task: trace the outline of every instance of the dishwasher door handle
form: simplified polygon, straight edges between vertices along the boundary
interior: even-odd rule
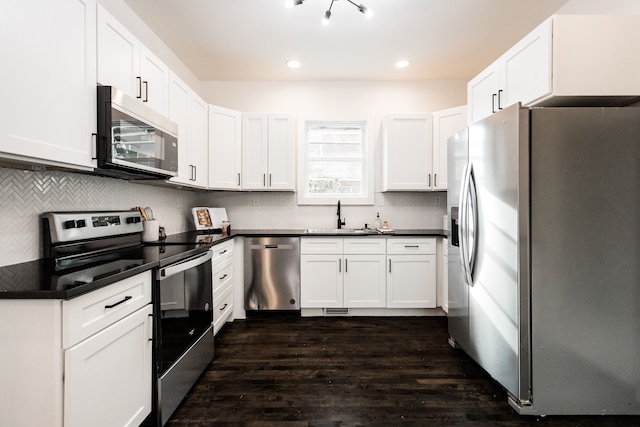
[[[293,245],[289,244],[267,244],[265,245],[251,245],[250,248],[252,250],[262,250],[269,249],[288,250],[292,250],[294,249]]]

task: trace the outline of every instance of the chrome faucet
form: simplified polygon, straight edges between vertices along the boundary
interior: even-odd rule
[[[344,219],[343,221],[341,218],[341,205],[340,200],[338,200],[337,205],[337,229],[341,229],[343,225],[347,224],[346,223]]]

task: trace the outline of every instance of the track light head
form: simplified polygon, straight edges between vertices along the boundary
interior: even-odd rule
[[[367,18],[370,18],[372,15],[372,10],[361,4],[357,6],[360,12],[364,14]]]
[[[323,18],[322,23],[325,26],[327,26],[329,23],[331,16],[331,12],[328,10],[327,10]]]
[[[303,4],[304,0],[287,0],[285,1],[285,5],[287,8],[291,8],[298,5]]]

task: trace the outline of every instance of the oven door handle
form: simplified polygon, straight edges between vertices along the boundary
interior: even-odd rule
[[[201,255],[200,254],[175,264],[173,264],[160,270],[160,280],[163,280],[176,274],[187,270],[202,264],[212,259],[212,253],[210,250]]]

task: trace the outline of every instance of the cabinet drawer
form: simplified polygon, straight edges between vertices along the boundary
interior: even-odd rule
[[[231,314],[233,310],[233,285],[230,285],[221,292],[219,296],[214,299],[214,311],[213,315],[214,329],[214,336]]]
[[[218,292],[222,290],[222,288],[233,281],[233,258],[228,258],[215,265],[213,272],[213,287],[214,301],[216,297]]]
[[[387,254],[436,254],[436,238],[418,238],[414,239],[404,238],[387,238]]]
[[[344,254],[386,254],[386,238],[376,238],[364,237],[362,238],[344,238]]]
[[[151,290],[152,276],[151,271],[147,271],[79,297],[63,301],[63,347],[68,348],[123,318],[151,302]]]
[[[343,254],[343,238],[327,238],[301,238],[301,254]]]
[[[212,262],[215,267],[216,262],[221,261],[226,258],[231,257],[233,254],[234,239],[219,244],[212,247],[211,249],[213,253],[212,256]]]

